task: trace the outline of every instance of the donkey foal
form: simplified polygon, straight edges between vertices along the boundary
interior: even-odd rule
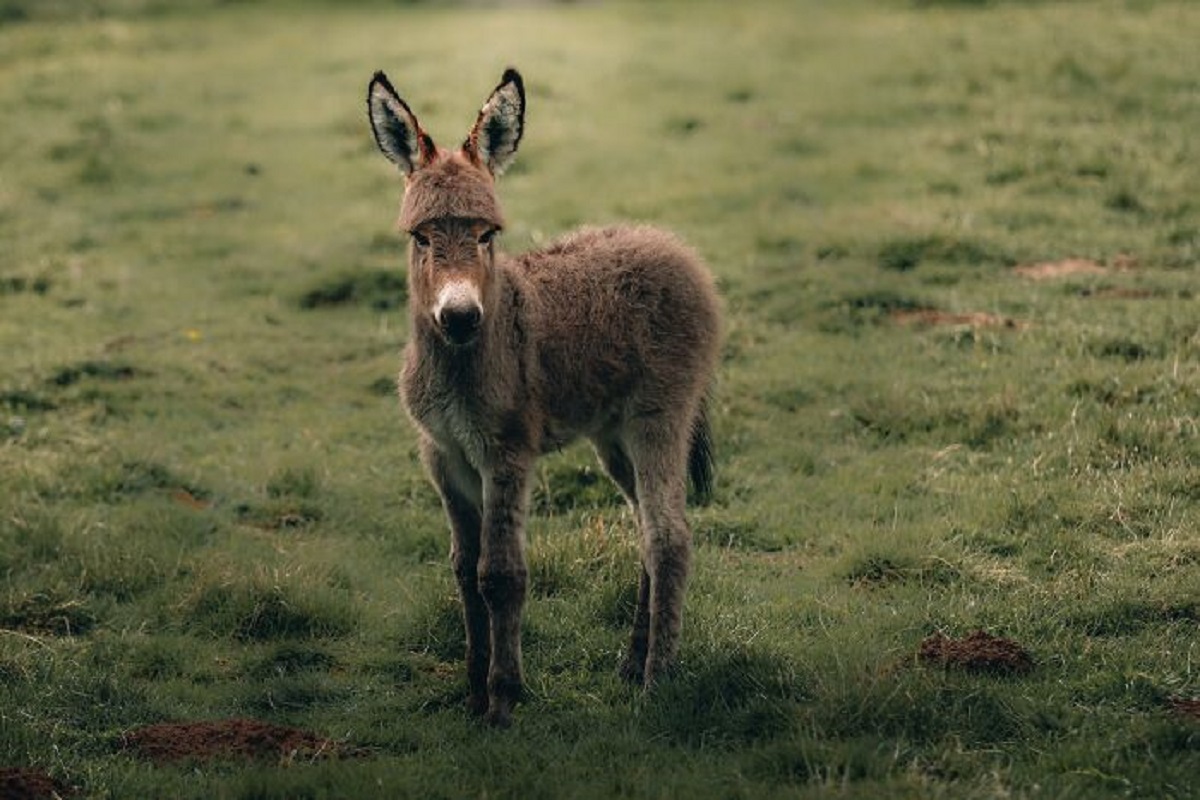
[[[685,516],[687,474],[703,493],[711,478],[710,431],[703,407],[718,355],[720,324],[718,302],[711,277],[696,255],[672,235],[649,227],[585,228],[543,249],[509,259],[497,251],[495,237],[505,224],[494,191],[494,178],[513,160],[523,132],[525,97],[521,76],[511,68],[484,104],[464,143],[455,151],[437,147],[381,71],[368,86],[368,112],[377,146],[406,176],[399,225],[409,233],[409,312],[411,327],[400,384],[402,398],[419,433],[421,456],[448,515],[452,536],[451,558],[464,609],[470,711],[503,727],[522,691],[520,620],[528,583],[523,531],[534,459],[581,436],[587,437],[639,520],[643,569],[630,646],[621,673],[648,688],[667,669],[678,649],[691,536]]]

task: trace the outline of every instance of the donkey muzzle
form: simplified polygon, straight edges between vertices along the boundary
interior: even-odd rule
[[[474,284],[463,281],[456,281],[443,287],[439,293],[438,300],[433,311],[433,318],[443,336],[453,345],[466,345],[473,341],[478,334],[482,320],[483,312],[478,291]]]

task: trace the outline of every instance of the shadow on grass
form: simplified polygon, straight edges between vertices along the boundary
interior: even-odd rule
[[[1194,627],[1200,620],[1200,600],[1193,598],[1159,599],[1143,599],[1121,598],[1091,605],[1067,617],[1066,624],[1071,628],[1093,637],[1132,636],[1150,626],[1176,623]]]
[[[915,269],[923,263],[934,263],[967,266],[1010,266],[1017,263],[1017,259],[993,245],[975,240],[933,234],[914,238],[899,238],[885,242],[878,251],[878,266],[888,270],[903,272]]]
[[[708,654],[703,660],[686,661],[656,687],[649,697],[640,719],[648,734],[688,747],[738,747],[775,738],[794,730],[799,720],[799,708],[806,695],[792,664],[782,656],[750,646],[736,646],[728,652]]]
[[[325,278],[301,294],[298,301],[300,308],[308,310],[347,306],[364,306],[376,310],[389,310],[401,307],[407,299],[407,283],[405,273],[399,269],[389,270],[360,271]]]
[[[0,628],[36,635],[74,636],[87,634],[97,625],[97,618],[84,602],[74,598],[64,598],[58,595],[39,592],[10,600],[6,608],[0,609]]]
[[[309,672],[329,672],[337,666],[337,660],[322,649],[288,642],[280,645],[266,656],[250,665],[247,674],[257,679],[289,676]]]
[[[241,641],[267,641],[277,639],[339,637],[349,635],[358,625],[357,609],[350,599],[325,587],[312,585],[298,586],[269,585],[261,581],[250,581],[212,583],[200,586],[186,604],[183,617],[190,627],[218,636],[228,636]]]
[[[86,361],[60,368],[48,379],[48,383],[61,388],[72,386],[86,380],[113,382],[126,381],[143,375],[138,369],[129,364],[121,362],[99,361]]]
[[[960,443],[977,450],[986,450],[994,445],[1017,437],[1024,432],[1021,410],[1015,401],[1005,396],[963,405],[889,395],[860,398],[852,401],[849,416],[860,430],[888,445],[928,440],[946,444]]]
[[[462,608],[459,600],[455,594],[439,592],[422,597],[417,607],[406,610],[406,618],[401,624],[399,632],[399,644],[402,649],[409,652],[430,655],[442,662],[457,663],[465,660],[465,634]]]
[[[935,556],[903,552],[898,549],[890,552],[871,550],[853,555],[846,562],[840,571],[846,581],[855,586],[869,588],[911,583],[927,586],[943,586],[963,580],[963,572],[946,560]]]

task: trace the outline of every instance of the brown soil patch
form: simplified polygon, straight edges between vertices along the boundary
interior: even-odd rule
[[[922,662],[961,669],[971,672],[1008,674],[1026,673],[1032,670],[1034,663],[1029,653],[1016,642],[978,630],[961,639],[952,639],[940,633],[933,634],[922,641],[917,655]]]
[[[74,796],[77,790],[64,784],[42,771],[30,768],[0,768],[0,800],[49,800]]]
[[[1173,711],[1179,715],[1193,719],[1200,720],[1200,699],[1193,698],[1189,699],[1173,697],[1168,699],[1168,705]]]
[[[1025,328],[1028,324],[1013,319],[983,312],[957,313],[946,312],[934,309],[895,310],[890,316],[893,321],[902,325],[945,326],[959,326],[1017,329]]]
[[[1097,262],[1089,259],[1072,258],[1053,262],[1044,262],[1018,266],[1013,269],[1014,273],[1030,280],[1049,280],[1078,275],[1091,275],[1106,274],[1109,270]]]
[[[1097,299],[1149,299],[1156,296],[1154,291],[1147,289],[1142,289],[1118,287],[1105,287],[1094,290],[1084,290],[1079,292],[1079,296]]]
[[[211,503],[203,499],[198,497],[188,490],[184,488],[180,488],[172,491],[170,495],[172,500],[179,505],[195,510],[203,510],[210,507]]]
[[[157,763],[177,761],[242,760],[264,759],[287,763],[297,760],[312,760],[362,755],[361,751],[353,750],[309,731],[250,719],[231,719],[186,723],[170,723],[151,725],[128,732],[121,737],[120,748]]]

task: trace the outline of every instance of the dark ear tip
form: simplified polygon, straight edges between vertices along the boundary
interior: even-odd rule
[[[501,85],[509,83],[515,83],[520,91],[523,93],[523,79],[519,72],[514,67],[507,67],[502,76]]]
[[[376,85],[380,85],[390,93],[396,94],[395,90],[385,72],[381,70],[376,70],[369,84],[369,91],[373,90]]]

